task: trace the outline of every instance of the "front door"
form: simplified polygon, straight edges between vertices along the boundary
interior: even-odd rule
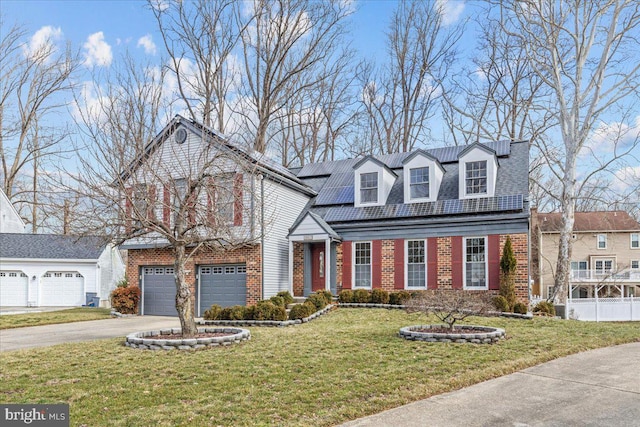
[[[311,254],[312,260],[311,264],[312,272],[312,291],[325,290],[325,261],[326,263],[325,244],[323,243],[317,243],[311,245]]]

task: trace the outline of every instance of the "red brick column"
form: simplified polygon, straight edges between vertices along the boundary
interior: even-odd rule
[[[304,243],[300,242],[293,242],[293,290],[294,296],[302,297],[304,290]]]
[[[452,289],[452,262],[451,241],[451,237],[437,237],[437,253],[438,289]]]

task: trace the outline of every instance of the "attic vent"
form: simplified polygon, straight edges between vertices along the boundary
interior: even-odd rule
[[[187,138],[187,132],[184,128],[180,128],[176,130],[175,135],[175,141],[179,144],[181,144],[185,142]]]

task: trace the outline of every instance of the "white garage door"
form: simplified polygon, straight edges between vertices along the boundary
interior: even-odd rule
[[[24,273],[17,271],[0,271],[0,306],[18,306],[23,307],[27,306],[28,278]]]
[[[84,283],[84,279],[82,275],[76,272],[70,272],[49,272],[44,275],[41,280],[41,288],[39,306],[80,306],[85,304]]]

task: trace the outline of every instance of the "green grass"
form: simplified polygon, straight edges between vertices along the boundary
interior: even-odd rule
[[[28,313],[22,314],[10,314],[0,316],[0,329],[7,329],[34,326],[39,326],[52,324],[67,323],[110,318],[110,309],[100,308],[73,308],[57,311]]]
[[[471,318],[468,323],[505,328],[509,338],[495,345],[449,344],[405,341],[397,336],[399,327],[434,321],[417,314],[408,314],[399,310],[365,309],[339,309],[310,323],[290,328],[251,328],[252,340],[240,345],[195,352],[140,351],[124,347],[122,339],[97,341],[91,344],[71,344],[39,349],[0,353],[0,400],[4,403],[42,403],[69,402],[71,410],[71,425],[112,426],[155,426],[332,425],[503,375],[562,356],[589,349],[640,340],[640,326],[630,323],[592,323],[546,319],[524,320],[496,318]]]

